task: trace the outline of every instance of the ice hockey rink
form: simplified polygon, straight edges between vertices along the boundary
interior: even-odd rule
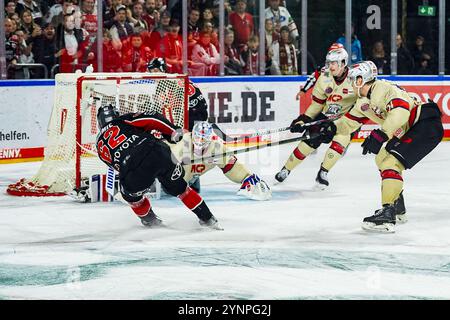
[[[395,234],[367,233],[360,228],[361,220],[380,207],[380,178],[372,156],[362,157],[360,143],[353,143],[345,156],[329,175],[331,186],[327,191],[313,191],[314,179],[325,151],[324,146],[294,171],[284,184],[273,187],[273,200],[258,202],[236,196],[238,185],[229,182],[217,168],[202,177],[202,195],[225,230],[219,231],[202,228],[193,213],[189,212],[178,199],[167,196],[152,202],[155,212],[165,221],[166,227],[151,229],[143,227],[130,209],[120,202],[85,204],[74,202],[70,197],[42,198],[19,198],[5,195],[6,186],[22,177],[30,177],[37,171],[40,162],[0,165],[0,299],[450,299],[450,172],[447,168],[450,155],[450,143],[443,142],[417,166],[404,174],[405,186],[404,194],[409,220],[406,224],[397,225]],[[273,175],[280,167],[293,147],[293,143],[254,151],[239,157],[271,184]]]

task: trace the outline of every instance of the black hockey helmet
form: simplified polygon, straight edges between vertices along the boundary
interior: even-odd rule
[[[102,106],[98,109],[97,116],[97,122],[100,129],[102,128],[115,119],[119,117],[119,113],[116,109],[112,104],[107,104],[109,105]]]
[[[158,58],[154,58],[148,63],[147,67],[148,71],[151,71],[153,69],[158,69],[159,72],[163,72],[163,73],[167,72],[167,66],[165,61],[164,58],[160,57],[156,57]]]

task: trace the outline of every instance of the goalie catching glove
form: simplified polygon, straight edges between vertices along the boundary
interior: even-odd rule
[[[271,199],[272,195],[271,190],[266,182],[260,178],[256,174],[252,174],[243,180],[240,189],[236,194],[241,195],[253,200],[258,200],[262,201]]]

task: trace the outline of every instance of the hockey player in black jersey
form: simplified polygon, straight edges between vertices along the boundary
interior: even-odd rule
[[[188,186],[184,180],[184,170],[182,165],[176,161],[164,139],[172,143],[178,142],[182,137],[183,131],[171,123],[160,114],[132,113],[120,115],[113,105],[108,105],[98,108],[97,119],[100,132],[97,138],[97,150],[99,158],[107,165],[115,169],[119,174],[120,191],[123,198],[131,207],[134,212],[145,226],[153,226],[160,225],[162,221],[154,214],[149,200],[143,195],[157,178],[170,194],[177,197],[191,210],[196,214],[201,225],[216,229],[221,229],[217,220],[210,211],[208,207],[199,194]]]

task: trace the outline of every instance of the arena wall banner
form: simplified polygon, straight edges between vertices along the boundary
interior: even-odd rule
[[[296,100],[296,95],[306,77],[206,77],[192,79],[201,89],[209,104],[209,121],[217,123],[227,134],[236,135],[253,132],[259,129],[276,128],[285,127],[302,111],[310,104],[310,95],[301,96],[300,100]],[[54,80],[46,80],[24,81],[0,81],[0,163],[19,161],[28,161],[42,159],[47,141],[47,127],[53,105],[54,85]],[[431,99],[438,103],[443,113],[443,119],[446,139],[450,139],[450,77],[403,77],[389,78],[403,87],[409,92],[424,101]],[[363,140],[376,125],[369,124],[364,126],[358,135],[356,140]]]
[[[47,128],[53,104],[54,81],[34,81],[30,82],[22,81],[0,81],[0,163],[12,160],[27,161],[38,160],[42,158],[44,153],[44,147],[47,142]]]

